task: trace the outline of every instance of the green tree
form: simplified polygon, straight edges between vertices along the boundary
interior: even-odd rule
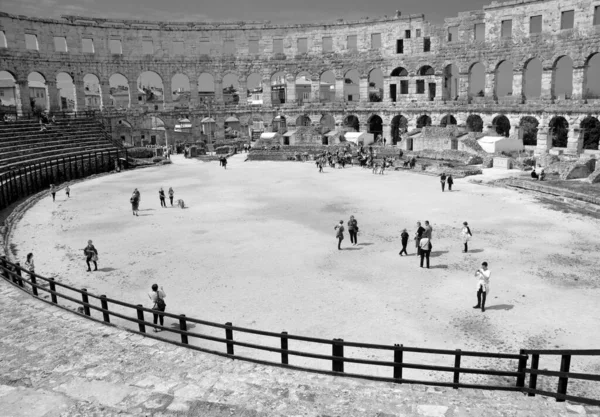
[[[483,122],[482,118],[478,115],[469,115],[466,121],[466,125],[469,131],[474,132],[482,132],[483,130]]]
[[[526,116],[521,119],[520,125],[522,133],[523,141],[524,145],[533,145],[533,146],[537,145],[537,137],[538,127],[539,123],[537,119],[531,116]]]
[[[584,137],[584,141],[583,148],[586,149],[597,150],[599,146],[600,138],[600,121],[594,117],[588,116],[581,122],[580,127],[585,130]]]
[[[568,139],[568,131],[569,125],[565,118],[559,116],[552,119],[549,124],[553,147],[559,147],[563,148],[567,147]]]

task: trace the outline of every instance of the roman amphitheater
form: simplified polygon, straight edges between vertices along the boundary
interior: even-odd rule
[[[263,416],[519,416],[600,415],[599,259],[600,151],[600,0],[522,0],[491,4],[481,10],[461,12],[436,26],[418,14],[294,25],[260,21],[208,22],[167,22],[64,16],[60,20],[0,13],[0,216],[2,220],[0,258],[0,416],[134,415]],[[325,151],[357,151],[354,137],[377,154],[393,159],[393,168],[380,177],[356,166],[317,173],[313,159]],[[402,228],[413,234],[417,220],[433,223],[431,269],[419,267],[412,239],[407,257],[398,256]],[[360,224],[359,244],[337,251],[333,226],[355,214]],[[157,281],[168,295],[164,326],[155,334],[147,291]],[[485,313],[475,308],[475,269],[487,260],[493,273]],[[99,251],[98,271],[86,272],[82,249],[90,238]],[[161,207],[156,194],[161,186],[185,201],[187,208]],[[466,219],[474,231],[469,253],[461,253],[460,228]],[[134,187],[143,193],[139,217],[132,217],[129,198]],[[454,191],[441,193],[438,176],[443,172],[455,175]],[[547,182],[531,181],[531,166],[546,169]],[[35,254],[35,274],[24,269],[27,253]],[[417,170],[404,169],[404,159],[415,156]],[[164,146],[187,151],[163,158]],[[217,166],[217,154],[228,157],[227,170]],[[249,143],[253,149],[240,155],[240,145]],[[51,183],[57,186],[56,200],[49,192]]]

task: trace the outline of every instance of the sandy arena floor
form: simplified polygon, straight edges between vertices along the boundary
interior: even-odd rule
[[[600,344],[598,328],[600,285],[600,237],[598,220],[552,210],[539,204],[534,198],[508,190],[481,186],[458,179],[453,192],[441,193],[437,178],[406,172],[387,172],[383,177],[359,168],[318,172],[313,163],[244,162],[245,155],[233,156],[226,171],[214,163],[175,159],[174,165],[137,170],[90,180],[72,186],[72,198],[59,191],[55,204],[49,195],[28,211],[16,229],[12,239],[22,263],[28,251],[35,254],[37,272],[98,294],[149,306],[147,293],[154,282],[164,286],[168,311],[212,321],[280,332],[351,341],[437,348],[514,352],[521,348],[597,348]],[[409,257],[398,257],[400,231],[406,227],[412,235],[417,221],[429,220],[433,227],[432,270],[420,269],[413,242],[409,241]],[[476,280],[472,273],[486,260],[492,269],[491,290],[485,313],[474,309]],[[354,214],[360,226],[359,245],[351,248],[347,233],[342,252],[336,249],[334,226],[340,220],[346,221]],[[176,199],[183,198],[189,209],[159,207],[158,188],[174,187]],[[82,250],[90,238],[100,253],[99,272],[87,273]],[[474,234],[468,255],[461,252],[460,228],[466,219]],[[128,199],[136,186],[141,192],[140,217],[133,217]],[[585,363],[585,371],[600,373],[600,363]],[[555,363],[539,365],[553,369]],[[573,360],[573,369],[583,368]]]

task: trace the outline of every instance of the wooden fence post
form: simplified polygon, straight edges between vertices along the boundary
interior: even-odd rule
[[[17,262],[15,263],[16,267],[15,269],[16,275],[16,280],[18,284],[20,287],[24,287],[22,278],[22,274],[20,264],[21,263]]]
[[[82,302],[84,303],[83,307],[84,313],[86,316],[90,316],[90,309],[88,305],[86,304],[89,304],[89,300],[87,292],[87,289],[83,288],[82,291]]]
[[[538,375],[536,374],[531,373],[529,377],[529,389],[536,390],[537,386],[537,379]],[[538,370],[539,364],[539,354],[532,354],[531,370]],[[535,392],[531,392],[527,395],[531,397],[535,396]]]
[[[233,330],[230,328],[226,328],[226,339],[229,340],[233,340]],[[227,343],[227,354],[230,355],[234,355],[234,345],[231,343]],[[232,322],[228,322],[224,324],[227,326],[232,326]]]
[[[393,378],[398,379],[402,379],[403,369],[402,365],[403,361],[403,345],[401,344],[394,344],[394,345],[397,349],[394,350],[394,362],[398,364],[397,366],[394,366],[393,371]]]
[[[137,317],[139,321],[145,322],[144,315],[144,311],[142,310],[143,306],[144,305],[138,304],[137,307]],[[138,323],[139,331],[143,333],[146,333],[145,323]]]
[[[4,277],[5,279],[9,279],[10,277],[10,276],[6,270],[4,269],[7,268],[6,256],[0,256],[0,267],[1,265],[3,269],[0,270],[0,275]]]
[[[517,372],[520,374],[517,378],[516,381],[516,387],[520,388],[524,388],[525,382],[525,371],[527,364],[528,357],[525,353],[524,349],[521,349],[520,352],[521,358],[519,359]]]
[[[179,318],[180,330],[186,332],[187,332],[187,327],[186,318],[185,314],[180,314]],[[181,333],[181,342],[184,344],[188,344],[188,335],[184,333]]]
[[[343,359],[344,355],[344,345],[340,342],[343,342],[343,339],[333,339],[332,350],[332,356],[337,357],[342,359],[332,359],[332,370],[335,372],[344,372],[344,363]]]
[[[51,295],[51,299],[52,303],[57,304],[57,299],[55,282],[54,278],[49,278],[49,280],[50,290],[52,291]]]
[[[33,273],[30,273],[29,275],[32,287],[32,291],[33,295],[38,296],[38,291],[36,277]]]
[[[460,349],[456,349],[455,360],[454,367],[456,368],[460,368],[461,366],[461,351]],[[454,373],[454,381],[453,379],[454,384],[459,384],[460,372],[460,370],[456,370]],[[457,389],[459,387],[455,386],[452,388]]]
[[[568,382],[568,376],[564,377],[559,377],[557,391],[558,394],[566,395]],[[561,363],[560,372],[568,373],[570,369],[571,355],[562,355],[561,359]],[[563,402],[566,400],[557,398],[557,402]]]
[[[106,295],[102,295],[100,296],[101,302],[101,306],[103,310],[107,310],[105,311],[103,311],[103,320],[108,323],[110,323],[110,315],[108,311],[108,303],[106,299]]]
[[[288,337],[287,339],[288,332],[285,331],[280,333],[282,334],[281,338],[281,349],[287,351],[288,349]],[[281,363],[284,364],[289,364],[288,359],[288,353],[286,352],[282,352],[281,355]]]

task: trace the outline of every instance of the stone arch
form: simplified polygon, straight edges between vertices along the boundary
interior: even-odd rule
[[[344,118],[343,123],[343,127],[352,129],[357,132],[360,131],[360,125],[359,118],[355,115],[349,115]]]
[[[458,97],[459,68],[454,64],[448,64],[444,69],[444,82],[443,86],[442,95],[443,99],[448,100],[456,100]]]
[[[186,74],[180,73],[176,73],[171,79],[171,97],[175,107],[189,107],[191,99],[191,88],[189,78]]]
[[[122,144],[126,143],[131,145],[135,145],[133,135],[133,127],[131,123],[125,119],[119,119],[116,123],[114,129],[114,136],[118,137]]]
[[[277,105],[286,103],[287,99],[287,89],[286,76],[283,71],[279,71],[274,73],[271,77],[271,100],[273,105]]]
[[[597,150],[599,149],[600,139],[600,122],[597,117],[590,116],[586,116],[580,123],[580,128],[585,130],[583,147],[584,149]]]
[[[549,123],[549,135],[552,141],[552,147],[566,148],[568,141],[568,134],[569,124],[566,118],[562,116],[554,116]]]
[[[76,92],[74,80],[70,74],[66,72],[60,72],[56,74],[56,86],[59,93],[59,98],[60,102],[59,106],[62,111],[75,110],[79,111],[84,110],[79,108],[76,97]]]
[[[112,106],[116,108],[130,108],[130,101],[129,81],[123,74],[117,73],[113,73],[109,78],[109,90],[111,101]]]
[[[83,78],[84,89],[85,99],[85,107],[92,109],[102,109],[103,105],[99,78],[94,74],[87,73]]]
[[[400,136],[407,131],[408,127],[408,120],[405,116],[401,115],[397,115],[392,118],[391,123],[391,140],[394,145],[401,141],[402,137]]]
[[[297,117],[296,122],[296,127],[307,127],[311,126],[311,119],[306,115],[301,115]]]
[[[524,67],[523,80],[522,78],[523,86],[523,94],[526,99],[531,98],[538,98],[541,96],[542,88],[542,80],[543,66],[541,61],[537,58],[532,58],[526,62]]]
[[[382,139],[383,129],[383,119],[378,115],[374,114],[369,117],[367,121],[368,127],[367,132],[373,134],[375,142],[378,138],[378,137]]]
[[[343,89],[344,93],[344,100],[350,102],[356,102],[360,100],[360,87],[359,89],[360,81],[360,75],[357,69],[352,69],[347,71],[344,75],[344,85]]]
[[[370,71],[368,75],[368,102],[381,102],[383,99],[383,71],[379,68],[375,68]]]
[[[449,114],[447,114],[441,119],[440,124],[441,127],[445,127],[449,125],[457,125],[457,121],[455,117],[453,115]]]
[[[594,53],[588,57],[585,64],[584,79],[583,90],[585,98],[592,99],[600,99],[600,53]]]
[[[198,80],[198,93],[200,102],[210,102],[214,101],[215,97],[215,80],[213,75],[206,72],[204,72],[199,75]]]
[[[482,132],[483,130],[484,124],[483,120],[480,115],[475,114],[471,114],[466,118],[466,123],[467,131],[472,132]]]
[[[533,146],[537,145],[537,137],[539,122],[536,117],[530,116],[524,116],[519,120],[520,133],[524,145]]]
[[[46,79],[41,73],[35,71],[28,74],[28,84],[30,100],[30,104],[32,109],[36,106],[38,106],[45,110],[49,109],[49,103],[48,90],[47,86]]]
[[[420,128],[433,125],[432,124],[432,120],[430,116],[426,115],[422,115],[417,119],[416,126],[418,128]]]
[[[513,64],[510,60],[505,60],[500,62],[497,66],[495,70],[495,78],[494,93],[496,98],[501,98],[507,96],[511,96],[513,92],[512,90],[513,80]]]
[[[295,85],[295,95],[297,103],[301,105],[305,102],[310,102],[312,97],[312,75],[306,71],[302,71],[297,74],[294,81]]]
[[[3,109],[16,114],[22,114],[22,107],[20,97],[20,92],[15,75],[11,71],[2,70],[0,73],[0,81],[3,85],[3,94],[0,98],[0,105]]]
[[[250,73],[246,80],[247,92],[247,96],[248,104],[253,105],[263,105],[263,91],[262,76],[257,73]]]
[[[285,116],[281,115],[277,115],[272,119],[271,124],[271,131],[274,132],[285,133],[287,130],[287,120]]]
[[[480,62],[476,62],[470,66],[469,71],[469,89],[468,91],[469,97],[484,97],[486,89],[485,87],[486,81],[486,70],[484,65]]]
[[[492,121],[492,125],[493,125],[496,132],[496,133],[509,138],[511,126],[509,119],[504,115],[497,115]]]
[[[435,75],[435,72],[433,68],[429,65],[422,65],[417,72],[417,75],[420,76],[431,76]]]
[[[335,130],[335,126],[336,124],[335,120],[333,116],[329,114],[323,114],[319,122],[320,126],[321,124],[321,129],[322,133],[327,133],[327,132]]]
[[[231,104],[235,105],[239,104],[239,80],[237,75],[232,73],[228,73],[222,78],[223,96],[223,100],[224,104]]]
[[[224,119],[224,133],[225,139],[231,139],[236,138],[240,136],[241,124],[239,119],[235,116],[232,115]]]
[[[403,67],[397,67],[391,72],[390,76],[392,77],[390,81],[390,98],[392,102],[398,101],[399,95],[408,94],[408,71]]]
[[[551,85],[553,98],[563,98],[570,99],[573,91],[573,60],[567,55],[563,55],[554,62],[552,74],[552,81]]]
[[[258,139],[260,135],[265,129],[264,122],[263,118],[259,115],[251,115],[248,120],[248,133],[252,140]]]
[[[164,95],[169,92],[164,92],[164,85],[161,76],[157,73],[153,71],[144,71],[138,76],[136,98],[137,103],[142,105],[147,104],[157,109],[157,106],[164,104]]]
[[[336,95],[336,81],[334,71],[328,70],[323,72],[320,76],[319,95],[319,102],[334,102]]]

